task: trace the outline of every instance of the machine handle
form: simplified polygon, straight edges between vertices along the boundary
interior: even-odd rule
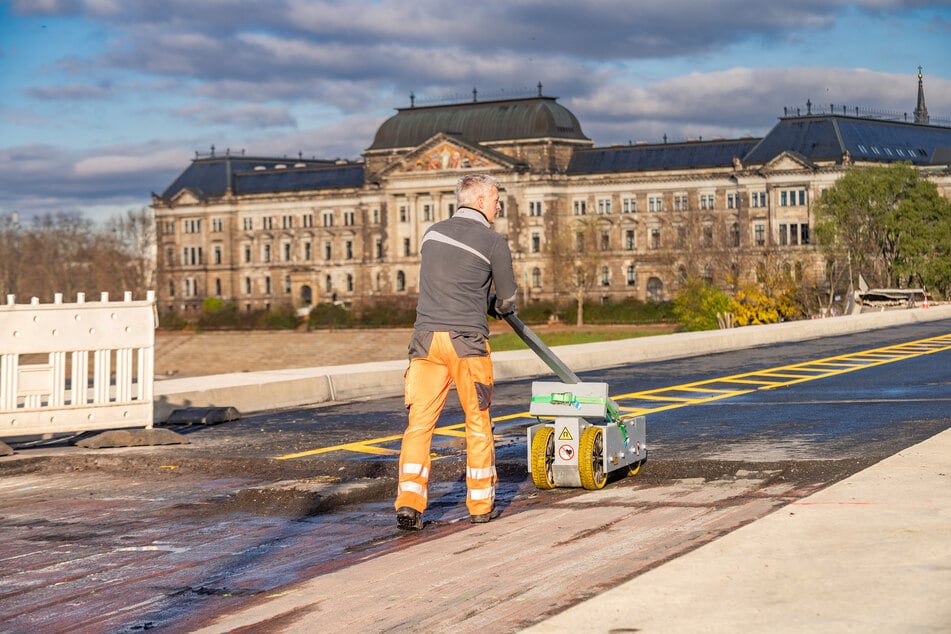
[[[567,384],[576,384],[581,383],[580,378],[560,360],[545,343],[541,341],[533,331],[521,321],[515,312],[503,315],[504,320],[510,325],[515,332],[563,382]]]

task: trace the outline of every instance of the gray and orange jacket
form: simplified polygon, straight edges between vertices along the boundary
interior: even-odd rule
[[[417,312],[414,327],[416,331],[445,331],[463,333],[481,333],[484,338],[489,334],[486,312],[487,302],[492,283],[497,297],[497,310],[501,315],[515,310],[517,287],[512,265],[512,256],[505,237],[494,231],[483,214],[472,208],[460,207],[451,218],[436,223],[425,232],[420,248],[421,258]]]

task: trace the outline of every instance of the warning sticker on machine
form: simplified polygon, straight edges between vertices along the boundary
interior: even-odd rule
[[[573,440],[573,439],[567,427],[564,427],[558,439],[561,440]]]
[[[574,454],[574,450],[572,446],[567,444],[562,444],[564,445],[559,446],[558,452],[559,454],[559,458],[564,461],[569,461],[573,458]]]

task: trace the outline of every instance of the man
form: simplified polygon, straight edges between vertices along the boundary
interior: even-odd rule
[[[456,189],[457,209],[453,216],[430,227],[422,238],[417,315],[409,348],[410,365],[405,376],[405,403],[408,409],[408,424],[403,437],[400,457],[398,494],[395,504],[398,528],[405,530],[422,530],[422,514],[426,508],[432,434],[453,382],[465,415],[467,462],[467,505],[472,523],[486,523],[499,515],[494,503],[496,479],[494,443],[489,408],[494,383],[488,338],[487,313],[497,316],[514,312],[517,290],[510,251],[506,239],[491,228],[499,209],[499,183],[489,175],[473,174],[460,177]],[[490,298],[490,286],[494,283],[496,297]]]

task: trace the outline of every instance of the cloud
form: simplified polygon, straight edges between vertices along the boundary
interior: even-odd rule
[[[69,100],[98,100],[105,99],[115,96],[116,92],[115,88],[111,82],[101,82],[97,84],[63,84],[34,87],[26,90],[26,94],[32,98],[46,101]]]
[[[901,115],[913,112],[916,106],[917,83],[914,77],[857,69],[803,67],[799,68],[737,68],[707,73],[694,73],[641,85],[619,80],[599,87],[589,95],[566,100],[566,104],[579,118],[586,133],[601,145],[635,140],[660,141],[665,133],[669,139],[757,136],[765,134],[783,114],[783,107],[806,109],[806,101],[828,110],[830,105],[882,109]],[[929,82],[929,93],[938,97],[933,102],[936,112],[951,108],[951,81],[932,78]]]
[[[287,106],[267,106],[255,104],[248,104],[222,108],[218,103],[204,102],[189,105],[175,110],[174,114],[193,123],[232,126],[249,130],[264,128],[285,127],[295,127],[297,123],[295,118],[291,115]]]

